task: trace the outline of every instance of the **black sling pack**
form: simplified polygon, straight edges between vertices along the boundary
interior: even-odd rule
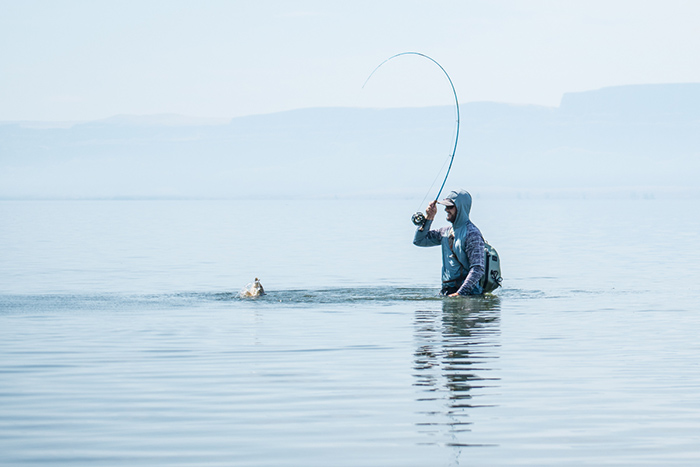
[[[485,246],[485,275],[480,279],[480,284],[484,291],[485,292],[491,292],[500,287],[502,281],[499,255],[494,247],[484,240]]]

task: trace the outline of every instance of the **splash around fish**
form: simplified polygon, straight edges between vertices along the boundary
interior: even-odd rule
[[[241,298],[256,298],[265,295],[264,289],[259,279],[256,276],[254,282],[248,284],[239,292],[238,297]]]

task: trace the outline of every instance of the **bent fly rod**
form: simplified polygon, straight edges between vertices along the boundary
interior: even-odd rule
[[[456,91],[452,81],[449,75],[443,67],[435,60],[429,56],[418,52],[404,52],[392,56],[382,62],[374,69],[365,82],[362,87],[364,87],[377,70],[383,65],[394,58],[405,55],[416,55],[428,59],[440,68],[447,78],[451,87],[454,96],[456,109],[456,126],[453,150],[450,156],[450,162],[444,179],[435,199],[436,202],[438,200],[447,180],[453,163],[458,141],[459,135],[460,119],[459,104]],[[412,222],[418,226],[422,226],[426,223],[426,218],[423,212],[416,212],[412,217]]]

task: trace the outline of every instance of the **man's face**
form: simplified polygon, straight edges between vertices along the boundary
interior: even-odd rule
[[[456,206],[445,206],[445,211],[447,214],[447,221],[453,223],[454,223],[455,220],[457,215],[457,210]]]

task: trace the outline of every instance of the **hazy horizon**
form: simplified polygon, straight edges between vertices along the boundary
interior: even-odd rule
[[[159,124],[178,125],[216,125],[229,124],[233,120],[239,118],[267,116],[292,112],[320,109],[331,109],[342,108],[364,110],[385,110],[418,109],[455,106],[454,103],[441,105],[403,106],[392,107],[362,106],[341,107],[337,106],[323,106],[305,107],[261,113],[254,113],[246,115],[227,117],[197,116],[177,113],[150,113],[146,114],[124,113],[111,115],[101,118],[86,120],[0,120],[0,125],[20,123],[37,123],[76,124],[92,122],[101,122],[118,123],[120,119],[129,118],[140,120],[139,123],[148,123],[147,119],[160,117]],[[459,102],[460,106],[464,107],[473,104],[492,104],[519,107],[540,107],[559,110],[566,99],[576,95],[588,95],[602,91],[608,92],[623,88],[632,89],[663,87],[676,87],[697,86],[700,90],[700,81],[697,82],[642,84],[607,86],[601,88],[574,92],[565,92],[557,105],[545,105],[530,103],[520,103],[489,101],[479,101]]]
[[[303,198],[422,197],[452,149],[455,126],[455,106],[388,109],[328,108],[303,109],[231,119],[212,126],[180,116],[123,116],[71,125],[29,124],[0,125],[0,168],[0,198],[190,199],[195,198]],[[559,108],[481,102],[461,104],[460,140],[447,187],[469,187],[476,195],[505,196],[643,196],[698,196],[700,190],[700,84],[617,87],[566,95]]]

